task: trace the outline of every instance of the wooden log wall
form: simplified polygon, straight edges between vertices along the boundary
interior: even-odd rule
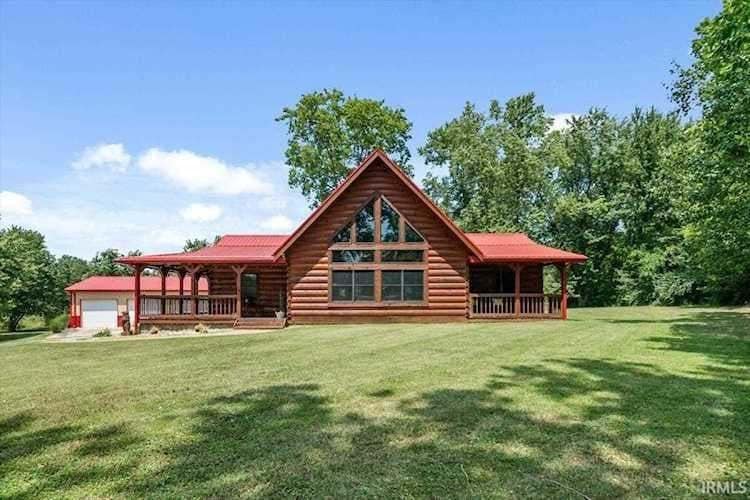
[[[258,295],[257,306],[267,315],[273,316],[274,312],[278,309],[279,293],[284,301],[286,294],[286,269],[282,267],[263,267],[259,268],[249,267],[243,273],[254,273],[258,275]],[[209,295],[236,294],[236,273],[230,268],[219,267],[208,271],[209,283]]]
[[[384,165],[376,163],[370,166],[340,197],[295,243],[285,254],[288,264],[287,287],[290,321],[294,323],[327,323],[347,321],[440,321],[463,320],[467,319],[468,295],[467,251],[461,241],[391,172]],[[382,194],[428,242],[427,258],[426,302],[420,305],[382,304],[359,305],[355,303],[329,303],[329,272],[328,251],[332,237],[362,205],[377,193]]]

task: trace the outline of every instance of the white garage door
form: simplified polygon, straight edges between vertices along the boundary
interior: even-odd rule
[[[82,300],[81,304],[82,312],[82,328],[117,328],[117,300]]]

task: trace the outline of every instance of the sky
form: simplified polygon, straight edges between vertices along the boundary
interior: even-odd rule
[[[458,115],[468,100],[485,110],[491,99],[505,100],[531,90],[560,127],[571,114],[582,114],[595,105],[623,117],[637,106],[672,110],[666,88],[672,61],[688,65],[695,25],[720,11],[720,1],[398,2],[152,2],[98,1],[48,3],[0,0],[0,226],[16,224],[43,232],[51,252],[89,258],[105,248],[151,252],[179,251],[187,238],[211,238],[218,234],[248,233],[287,234],[309,213],[307,201],[288,188],[284,153],[287,137],[283,124],[275,121],[285,106],[291,106],[306,92],[335,87],[350,95],[384,100],[390,106],[404,108],[413,125],[411,147],[418,182],[428,170],[416,151],[430,131]]]

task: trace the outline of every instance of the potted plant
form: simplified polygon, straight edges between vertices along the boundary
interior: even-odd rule
[[[283,294],[280,290],[278,293],[278,308],[275,312],[276,318],[279,319],[284,319],[286,314],[285,315],[285,310],[283,298]]]

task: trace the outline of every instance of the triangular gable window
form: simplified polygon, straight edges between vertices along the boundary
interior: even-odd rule
[[[405,230],[404,241],[407,242],[423,242],[424,240],[422,236],[409,224],[405,222],[404,228],[405,226]]]
[[[346,225],[339,229],[332,239],[332,243],[338,245],[352,243],[424,243],[425,241],[421,234],[415,230],[393,206],[385,197],[376,197],[363,206]],[[376,213],[379,213],[379,217],[376,221]]]

